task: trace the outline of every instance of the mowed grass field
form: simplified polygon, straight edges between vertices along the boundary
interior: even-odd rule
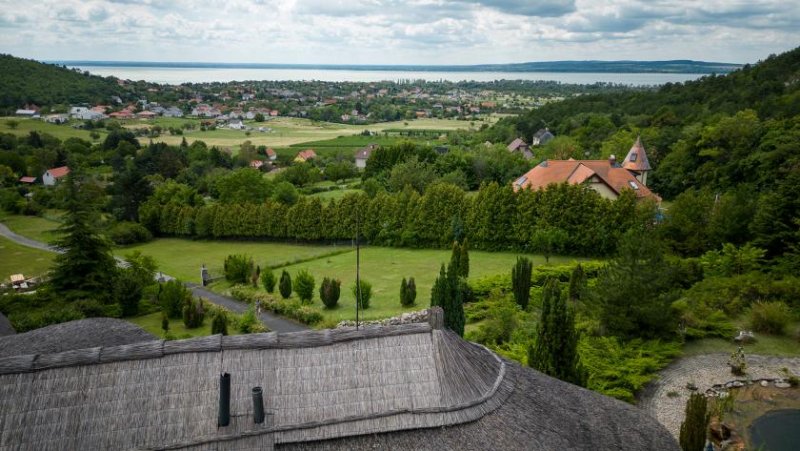
[[[9,229],[18,234],[44,243],[48,243],[54,240],[58,235],[53,231],[60,225],[57,221],[36,216],[13,215],[0,212],[0,222],[4,223]]]
[[[4,237],[0,237],[0,280],[4,283],[9,283],[11,275],[20,273],[27,277],[34,277],[39,276],[47,272],[50,268],[55,254],[51,252],[35,249],[18,244]]]
[[[205,264],[212,277],[222,277],[224,260],[230,254],[246,254],[253,258],[254,262],[261,267],[283,265],[302,259],[313,258],[343,250],[341,247],[265,242],[225,241],[198,241],[172,238],[161,238],[144,244],[114,249],[115,255],[122,257],[134,251],[139,251],[154,258],[157,262],[159,271],[185,281],[200,283],[200,266]]]
[[[403,249],[376,247],[367,247],[361,249],[361,278],[372,284],[372,297],[369,308],[363,312],[364,319],[376,319],[394,316],[407,311],[413,311],[428,307],[430,302],[430,292],[434,281],[439,273],[441,265],[449,262],[451,251],[445,250]],[[316,287],[313,302],[315,306],[323,307],[317,290],[324,276],[341,280],[341,293],[338,308],[332,310],[322,309],[326,318],[338,321],[346,319],[355,319],[355,304],[351,289],[355,282],[356,251],[317,259],[274,270],[277,277],[284,268],[294,277],[301,270],[308,270],[315,277]],[[510,272],[518,256],[523,254],[470,251],[470,279],[479,277]],[[404,278],[414,277],[417,288],[416,306],[404,308],[399,303],[399,290],[401,282]],[[537,266],[545,263],[544,257],[536,255],[527,255]],[[551,262],[556,264],[572,260],[568,258],[552,257]]]

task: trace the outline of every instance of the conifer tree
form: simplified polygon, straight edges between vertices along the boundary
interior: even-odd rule
[[[528,349],[528,365],[553,377],[578,385],[586,385],[586,373],[580,362],[577,347],[579,339],[579,333],[575,330],[574,315],[567,305],[566,301],[561,294],[561,289],[557,280],[549,277],[543,288],[543,298],[541,315],[534,344]]]
[[[228,328],[227,330],[228,323],[227,316],[221,310],[217,310],[213,318],[212,323],[212,328],[211,333],[214,334],[228,335]]]
[[[581,300],[586,289],[587,279],[586,281],[586,276],[581,264],[578,264],[571,274],[569,284],[569,293],[568,291],[569,300],[574,302]]]
[[[451,269],[455,269],[456,272],[459,273],[461,272],[461,248],[460,244],[455,240],[452,247],[451,258],[448,267],[448,271]]]
[[[283,270],[280,280],[279,285],[279,289],[281,296],[285,299],[290,297],[292,293],[292,282],[291,278],[289,274],[286,270]]]
[[[435,280],[431,292],[431,307],[438,306],[444,308],[444,300],[448,293],[447,286],[447,275],[445,265],[442,263],[439,275]]]
[[[401,305],[406,306],[407,304],[407,281],[405,277],[404,277],[401,282],[400,291],[400,301]]]
[[[63,188],[66,194],[65,211],[62,224],[57,231],[62,236],[52,244],[64,252],[55,257],[55,263],[50,282],[55,291],[68,299],[91,298],[106,300],[113,292],[113,284],[116,274],[116,262],[112,256],[110,243],[99,231],[98,196],[92,191],[91,186],[77,168],[67,175]]]
[[[529,302],[530,296],[532,265],[530,260],[525,257],[518,257],[515,265],[512,269],[512,290],[516,303],[524,310],[526,310]]]
[[[709,421],[710,421],[710,413],[707,409],[707,401],[704,395],[696,393],[692,393],[687,401],[685,412],[685,419],[680,428],[679,442],[683,451],[702,451],[705,445]]]
[[[470,263],[468,249],[468,240],[465,238],[460,247],[460,259],[459,274],[461,277],[468,278],[470,270]]]
[[[417,293],[415,281],[414,277],[410,277],[408,281],[406,291],[408,299],[408,305],[414,305]]]
[[[434,283],[431,294],[431,306],[438,306],[442,307],[444,316],[444,326],[463,337],[465,321],[465,316],[463,306],[465,295],[468,289],[467,285],[463,278],[459,276],[457,269],[451,264],[446,270],[443,264],[439,275]]]

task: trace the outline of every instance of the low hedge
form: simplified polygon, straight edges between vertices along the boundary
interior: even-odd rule
[[[321,322],[324,318],[321,312],[317,307],[302,304],[298,299],[283,299],[264,292],[260,292],[250,287],[244,286],[235,286],[230,289],[231,296],[240,301],[250,304],[254,304],[259,300],[261,307],[275,313],[298,321],[312,326]]]

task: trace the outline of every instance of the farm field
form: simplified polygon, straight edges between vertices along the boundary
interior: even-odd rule
[[[20,273],[27,277],[35,277],[43,274],[49,270],[55,254],[50,252],[23,246],[5,238],[0,236],[0,282],[5,283],[10,282],[10,275]]]
[[[156,124],[163,128],[180,127],[187,122],[195,125],[195,130],[185,130],[183,135],[171,135],[165,131],[160,137],[152,139],[174,145],[180,144],[184,137],[190,143],[199,139],[210,146],[237,148],[247,139],[257,146],[262,145],[282,148],[312,142],[316,144],[325,141],[357,135],[365,130],[381,133],[385,130],[407,129],[424,130],[449,130],[466,129],[470,127],[470,122],[447,119],[437,119],[431,118],[363,125],[355,125],[319,122],[298,118],[279,117],[262,123],[246,121],[246,124],[257,128],[261,126],[271,128],[271,132],[251,131],[249,136],[242,130],[219,129],[210,131],[199,131],[200,120],[191,118],[159,118],[151,120],[136,119],[120,121],[124,127],[131,129],[148,128]],[[11,133],[18,136],[26,136],[31,131],[47,133],[61,139],[75,137],[91,141],[90,131],[71,128],[70,124],[60,125],[49,124],[39,120],[3,116],[0,120],[0,133]],[[358,148],[361,144],[354,144],[346,139],[341,146],[335,146],[329,143],[326,147]],[[98,129],[101,142],[108,133],[105,129]],[[15,121],[19,124],[13,130],[8,124],[9,119]],[[149,138],[142,138],[142,142],[146,142]]]

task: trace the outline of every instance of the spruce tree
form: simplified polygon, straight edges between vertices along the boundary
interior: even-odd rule
[[[263,285],[265,289],[268,293],[273,293],[276,283],[276,279],[274,274],[271,268],[267,267],[261,274],[261,280]]]
[[[286,270],[283,270],[280,280],[279,285],[279,289],[281,296],[285,299],[290,297],[292,292],[292,282],[291,278],[289,274]]]
[[[447,270],[449,271],[453,269],[458,273],[462,272],[461,271],[461,247],[457,241],[454,240],[451,254],[451,258]]]
[[[407,304],[407,281],[405,277],[404,277],[401,282],[400,289],[400,302],[402,306],[406,306]]]
[[[228,323],[227,316],[221,310],[217,310],[213,318],[212,323],[212,327],[211,331],[212,335],[215,334],[228,335]]]
[[[709,421],[710,421],[710,413],[707,408],[707,401],[704,395],[696,393],[692,393],[686,404],[685,415],[685,419],[680,428],[679,442],[683,451],[702,451],[705,445]]]
[[[341,280],[324,277],[319,290],[320,298],[327,309],[335,308],[337,306],[340,295]]]
[[[100,232],[98,226],[99,222],[98,197],[92,190],[91,186],[78,169],[74,169],[66,177],[63,188],[66,194],[65,211],[62,224],[56,232],[62,236],[52,244],[64,252],[55,257],[55,263],[50,281],[53,290],[68,299],[92,298],[106,301],[113,292],[113,285],[116,275],[116,262],[112,256],[110,242]]]
[[[543,298],[541,315],[534,344],[528,349],[528,365],[542,372],[556,378],[578,385],[586,385],[586,373],[580,362],[577,347],[579,339],[579,334],[575,328],[574,314],[568,306],[563,296],[557,279],[549,277],[543,288]]]
[[[442,263],[439,275],[435,280],[431,292],[431,307],[438,306],[444,308],[445,306],[445,299],[448,293],[447,284],[447,274],[444,263],[443,265]]]
[[[512,289],[515,301],[524,310],[526,310],[529,302],[530,296],[532,265],[530,260],[524,257],[518,257],[515,265],[512,269]]]
[[[408,281],[406,291],[408,298],[408,305],[414,305],[417,293],[415,280],[412,276]]]

